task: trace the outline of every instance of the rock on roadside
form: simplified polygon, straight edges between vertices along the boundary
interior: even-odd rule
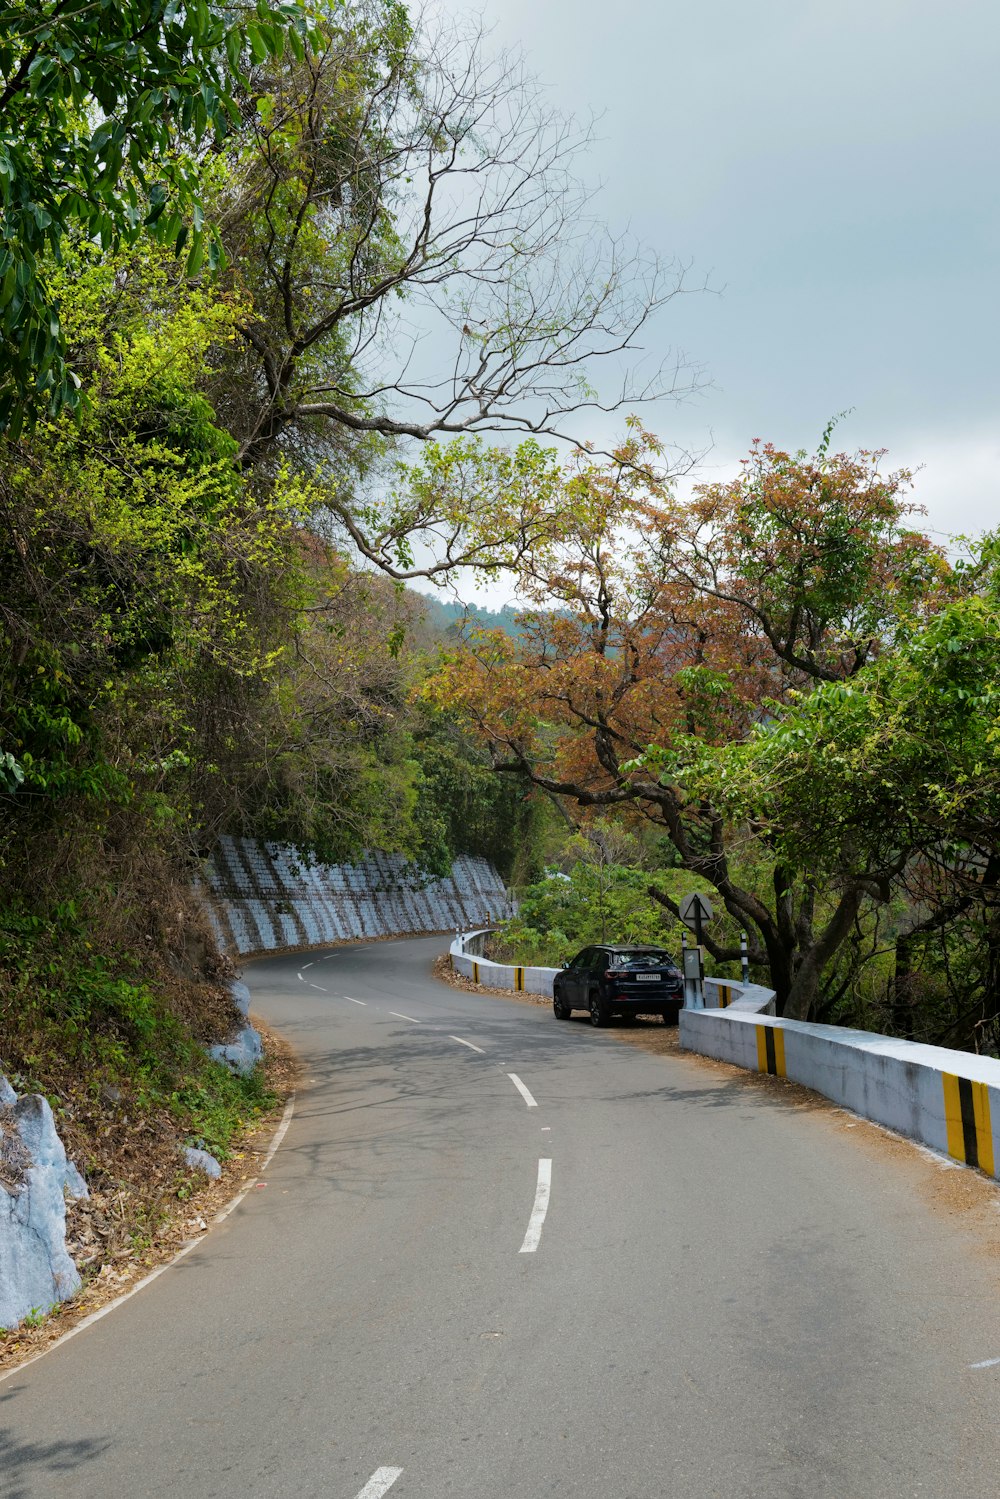
[[[234,978],[228,985],[231,998],[243,1022],[233,1034],[227,1043],[209,1046],[208,1053],[213,1059],[224,1063],[241,1076],[249,1076],[263,1057],[263,1048],[260,1035],[248,1020],[251,996],[247,986]]]
[[[78,1199],[90,1195],[76,1167],[67,1158],[48,1102],[38,1094],[18,1097],[6,1079],[0,1076],[0,1327],[13,1327],[35,1308],[46,1311],[56,1302],[70,1298],[81,1286],[80,1276],[67,1250],[65,1194]]]
[[[246,1023],[239,1031],[233,1040],[223,1045],[214,1045],[209,1048],[209,1055],[214,1059],[225,1063],[242,1076],[249,1076],[262,1057],[263,1051],[261,1038],[258,1032],[250,1025]]]
[[[212,1179],[217,1179],[221,1177],[222,1168],[218,1160],[205,1150],[195,1147],[185,1147],[183,1153],[185,1162],[189,1168],[199,1170]]]

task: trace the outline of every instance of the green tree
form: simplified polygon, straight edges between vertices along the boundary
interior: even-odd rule
[[[896,893],[907,897],[887,932],[896,960],[887,1025],[955,1045],[1000,1041],[1000,849],[1000,546],[995,535],[984,540],[973,563],[958,572],[959,596],[948,598],[929,620],[900,625],[893,643],[847,681],[821,683],[814,692],[774,706],[769,720],[742,743],[720,747],[703,757],[691,780],[734,817],[751,822],[783,865],[843,900],[852,890],[885,907]],[[934,984],[917,972],[921,959],[937,970],[942,1003],[933,1001]]]
[[[684,876],[662,871],[653,873],[641,867],[587,858],[573,860],[573,847],[565,851],[570,862],[568,874],[549,868],[546,877],[518,890],[519,914],[504,924],[496,945],[501,960],[557,966],[588,944],[608,942],[665,945],[679,956],[680,926],[650,891],[651,885],[680,899],[684,889]],[[593,843],[587,844],[589,854],[593,854]]]
[[[68,238],[84,237],[110,251],[147,233],[185,253],[188,274],[196,274],[204,260],[218,264],[218,242],[205,226],[199,147],[224,137],[240,118],[233,93],[245,79],[245,68],[289,47],[302,58],[309,35],[304,7],[291,3],[224,6],[197,0],[19,0],[0,6],[0,429],[20,421],[42,398],[53,412],[77,399],[79,383],[51,272]]]

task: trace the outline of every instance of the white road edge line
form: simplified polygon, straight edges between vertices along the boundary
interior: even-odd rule
[[[85,1317],[67,1332],[27,1360],[9,1370],[0,1373],[0,1384],[20,1373],[28,1366],[103,1318],[151,1284],[193,1250],[206,1241],[204,1235],[189,1241],[168,1261],[154,1270],[121,1296]],[[279,1147],[290,1125],[294,1109],[295,1099],[294,1093],[287,1102],[282,1117],[260,1169],[260,1175],[252,1179],[211,1221],[211,1226],[217,1226],[229,1216],[257,1184]]]
[[[467,1047],[477,1053],[485,1055],[485,1051],[472,1043],[457,1036],[450,1035],[449,1038]]]
[[[350,1001],[357,1005],[367,1006],[367,1002],[356,999],[350,996],[343,996]]]
[[[396,1012],[388,1012],[395,1018],[399,1018],[410,1022],[411,1023],[421,1023],[421,1022],[407,1015]]]
[[[302,971],[297,971],[297,978],[301,981],[305,982]]]
[[[396,1481],[403,1471],[403,1468],[387,1467],[378,1468],[355,1499],[380,1499]]]
[[[524,1099],[527,1107],[532,1108],[538,1107],[537,1102],[528,1089],[516,1074],[508,1072],[508,1076]]]
[[[535,1199],[527,1230],[519,1253],[532,1253],[537,1250],[550,1198],[552,1158],[540,1158],[538,1165],[538,1176]]]
[[[304,964],[303,965],[303,969],[307,969],[312,966],[313,966],[313,962],[311,960],[311,962]]]
[[[313,983],[309,982],[309,986],[322,992],[327,993],[326,989],[322,986],[317,985]]]
[[[994,1367],[1000,1365],[1000,1357],[989,1359],[969,1365],[969,1369],[976,1370]]]

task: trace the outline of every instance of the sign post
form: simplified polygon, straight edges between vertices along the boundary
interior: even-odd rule
[[[683,964],[685,987],[685,1005],[689,1008],[704,1008],[704,965],[703,932],[704,924],[712,919],[713,909],[710,900],[699,892],[694,892],[683,898],[679,908],[680,919],[695,933],[697,946],[693,948],[688,948],[686,934],[682,934]]]

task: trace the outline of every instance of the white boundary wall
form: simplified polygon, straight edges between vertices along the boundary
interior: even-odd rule
[[[857,1030],[774,1018],[772,991],[706,979],[706,989],[713,985],[716,1006],[725,998],[717,993],[720,987],[739,992],[724,1006],[680,1012],[681,1047],[752,1070],[788,1078],[812,1089],[848,1109],[925,1144],[946,1155],[996,1176],[1000,1165],[1000,1061]]]
[[[474,982],[490,987],[530,993],[551,997],[553,979],[558,970],[554,968],[498,964],[480,957],[486,937],[492,929],[488,927],[457,936],[449,949],[452,968]]]

